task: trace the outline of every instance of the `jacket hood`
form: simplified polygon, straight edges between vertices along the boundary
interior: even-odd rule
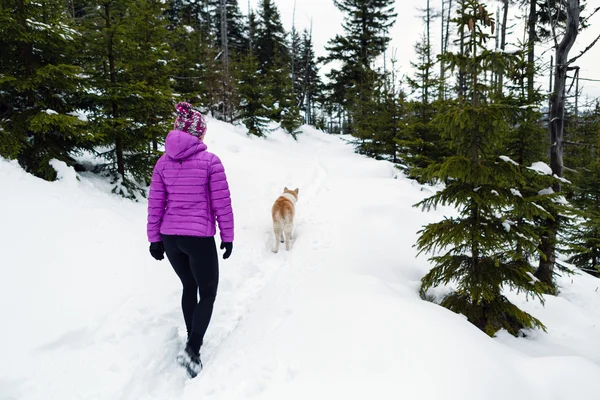
[[[168,157],[176,161],[184,160],[199,152],[207,150],[207,146],[196,137],[193,136],[186,132],[179,130],[171,130],[167,136],[165,143],[165,151]]]

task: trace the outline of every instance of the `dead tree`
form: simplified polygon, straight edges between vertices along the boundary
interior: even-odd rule
[[[563,137],[564,129],[565,93],[567,74],[570,63],[577,59],[568,60],[569,53],[578,35],[580,20],[580,0],[567,0],[566,4],[567,10],[567,25],[562,40],[558,43],[558,39],[555,35],[555,52],[554,85],[550,103],[549,124],[551,141],[550,150],[550,160],[552,172],[555,176],[561,178],[563,174]],[[553,219],[547,219],[547,232],[542,237],[540,248],[543,254],[540,258],[539,266],[536,272],[536,277],[549,286],[553,293],[555,287],[553,277],[556,253],[556,241],[559,227],[558,216],[554,215]],[[561,192],[561,184],[557,181],[553,188],[556,193]]]

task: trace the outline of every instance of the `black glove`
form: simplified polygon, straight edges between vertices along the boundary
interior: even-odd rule
[[[164,259],[164,247],[162,241],[160,242],[152,242],[150,245],[150,249],[149,249],[152,256],[154,258],[159,261]]]
[[[228,259],[230,256],[232,252],[233,248],[233,243],[231,242],[222,242],[220,246],[220,249],[224,249],[226,250],[224,254],[223,255],[223,259]]]

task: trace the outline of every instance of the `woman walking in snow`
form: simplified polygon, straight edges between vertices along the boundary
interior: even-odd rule
[[[227,259],[232,253],[234,234],[234,221],[228,184],[223,165],[217,156],[207,151],[207,146],[203,142],[206,131],[205,119],[200,112],[188,103],[178,103],[176,107],[177,115],[174,130],[170,131],[165,142],[165,153],[155,165],[150,188],[148,207],[147,236],[150,243],[150,253],[157,260],[163,260],[165,251],[174,270],[182,282],[183,288],[181,305],[188,335],[186,347],[177,355],[177,361],[186,368],[190,376],[194,377],[201,371],[200,348],[212,314],[219,278],[218,255],[214,238],[218,221],[221,239],[220,249],[226,249],[222,258]]]

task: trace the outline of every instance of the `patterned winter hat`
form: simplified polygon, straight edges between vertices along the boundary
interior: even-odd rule
[[[177,117],[175,123],[174,128],[188,133],[193,136],[197,137],[201,140],[203,139],[206,133],[206,122],[200,111],[187,102],[180,102],[176,105]]]

